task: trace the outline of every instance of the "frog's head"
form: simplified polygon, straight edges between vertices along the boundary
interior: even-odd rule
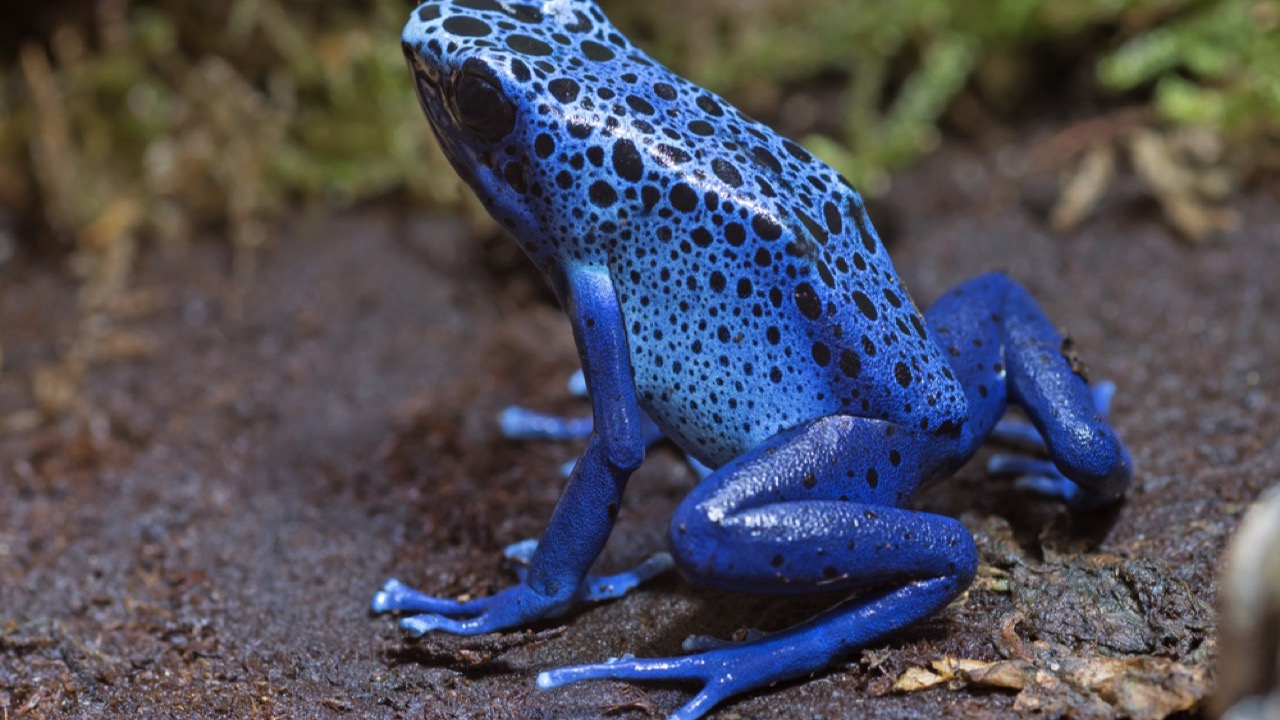
[[[554,215],[545,207],[549,201],[535,185],[535,138],[563,112],[546,105],[548,78],[556,68],[570,66],[570,54],[580,55],[579,43],[586,37],[612,28],[590,0],[432,0],[416,8],[402,33],[402,45],[423,110],[447,158],[495,217],[524,242],[545,232],[537,220]]]

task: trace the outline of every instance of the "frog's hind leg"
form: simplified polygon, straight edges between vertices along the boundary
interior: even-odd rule
[[[718,649],[677,658],[631,660],[555,670],[539,677],[539,686],[548,688],[587,679],[683,680],[700,682],[704,687],[673,718],[696,718],[724,698],[772,683],[820,671],[840,657],[939,611],[967,587],[976,572],[977,552],[970,533],[955,519],[896,507],[924,477],[930,476],[949,454],[952,440],[880,420],[848,416],[820,418],[779,434],[717,470],[693,490],[673,516],[670,531],[672,554],[681,573],[702,585],[759,593],[787,594],[831,590],[866,590],[815,618],[784,631]]]
[[[1023,487],[1058,498],[1079,509],[1102,506],[1120,498],[1130,482],[1132,467],[1129,455],[1105,418],[1107,393],[1093,391],[1076,369],[1068,345],[1027,292],[1004,274],[989,274],[973,279],[946,293],[924,314],[935,341],[944,349],[969,401],[969,417],[963,430],[966,457],[993,432],[1008,435],[1010,431],[1043,443],[1052,462],[1028,460],[1006,462],[1004,469],[1028,475]],[[1016,425],[998,425],[1008,402],[1022,407],[1035,431],[1018,430]]]

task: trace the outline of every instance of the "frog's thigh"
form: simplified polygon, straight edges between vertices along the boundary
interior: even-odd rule
[[[832,416],[814,420],[776,436],[713,473],[697,487],[675,512],[670,530],[672,553],[682,574],[701,584],[747,592],[784,593],[849,588],[949,576],[956,593],[969,583],[976,566],[976,550],[969,532],[955,519],[899,508],[922,477],[927,476],[947,453],[939,452],[937,436],[919,434],[886,422],[850,416]]]
[[[975,449],[1003,414],[1006,400],[1021,406],[1042,437],[1057,468],[1091,494],[1110,501],[1120,496],[1129,483],[1131,464],[1126,450],[1100,411],[1087,383],[1077,371],[1065,340],[1027,291],[1003,274],[993,273],[972,279],[943,295],[925,314],[933,338],[948,353],[953,371],[965,390],[970,412],[964,431],[963,451]]]

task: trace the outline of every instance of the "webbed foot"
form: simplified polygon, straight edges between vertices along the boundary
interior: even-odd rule
[[[466,635],[485,633],[517,626],[543,618],[557,617],[578,603],[603,601],[621,597],[642,583],[673,568],[674,562],[668,553],[656,553],[635,567],[619,573],[606,575],[588,574],[569,600],[558,600],[539,594],[526,584],[527,564],[537,547],[537,540],[525,540],[508,546],[504,551],[505,558],[518,564],[512,568],[521,582],[490,597],[464,601],[428,595],[407,586],[394,578],[388,580],[372,599],[371,609],[374,613],[393,612],[408,612],[419,613],[400,620],[401,627],[416,637],[434,630]]]

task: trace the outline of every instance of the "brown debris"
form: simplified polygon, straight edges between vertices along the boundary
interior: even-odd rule
[[[1097,655],[1075,656],[1068,648],[1044,642],[1029,644],[1027,657],[992,662],[947,656],[932,663],[931,669],[911,668],[894,681],[893,690],[900,692],[912,692],[945,684],[952,689],[969,688],[1019,691],[1014,708],[1023,713],[1035,712],[1070,718],[1103,718],[1120,716],[1143,720],[1158,720],[1179,712],[1188,712],[1197,708],[1207,693],[1209,681],[1206,668],[1176,662],[1167,658],[1147,656],[1114,658]]]

